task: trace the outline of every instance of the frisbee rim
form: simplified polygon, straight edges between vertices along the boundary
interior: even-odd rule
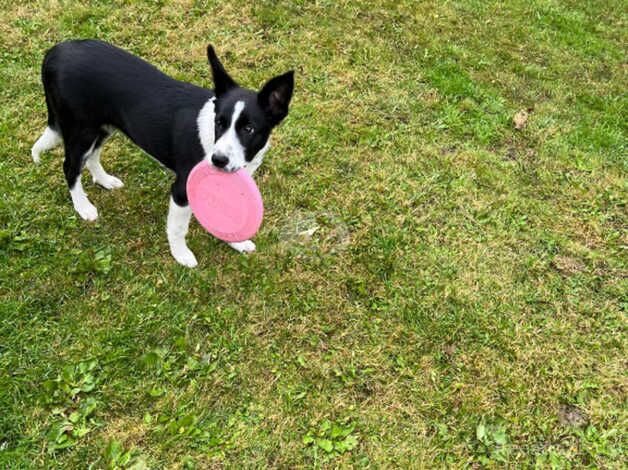
[[[209,233],[217,238],[230,243],[246,241],[254,236],[258,231],[262,222],[264,210],[261,194],[251,175],[243,168],[234,172],[225,172],[219,169],[206,160],[202,160],[189,173],[186,184],[188,200],[191,210],[199,224]],[[204,186],[208,184],[205,180],[217,177],[223,179],[221,183],[230,186],[229,191],[240,193],[241,199],[236,207],[242,208],[242,212],[246,211],[242,227],[235,231],[226,231],[213,224],[210,210],[203,205],[204,201],[199,199],[197,195],[202,198],[202,194],[198,195],[199,191],[207,194]],[[223,207],[223,212],[231,209]],[[213,206],[212,211],[217,209]]]

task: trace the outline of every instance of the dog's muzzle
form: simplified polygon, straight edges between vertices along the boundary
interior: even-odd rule
[[[211,156],[211,161],[213,165],[219,168],[224,169],[227,165],[229,162],[229,158],[226,156],[221,154],[215,153]]]

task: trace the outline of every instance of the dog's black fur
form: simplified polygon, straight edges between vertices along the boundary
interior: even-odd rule
[[[190,170],[204,158],[212,158],[216,166],[225,167],[227,155],[206,155],[201,144],[197,119],[202,108],[210,99],[215,98],[215,141],[217,141],[231,121],[230,116],[237,101],[244,101],[246,105],[235,129],[248,162],[265,146],[272,129],[286,116],[293,89],[293,73],[289,72],[273,79],[258,93],[239,87],[223,68],[212,47],[208,46],[207,52],[214,79],[215,90],[210,90],[173,79],[143,60],[119,48],[98,40],[74,40],[58,44],[48,51],[43,62],[42,77],[48,111],[48,126],[61,135],[65,146],[64,172],[69,188],[73,188],[81,172],[87,154],[101,146],[115,128],[127,135],[134,143],[175,173],[176,177],[172,187],[172,199],[180,206],[187,206],[186,183]]]

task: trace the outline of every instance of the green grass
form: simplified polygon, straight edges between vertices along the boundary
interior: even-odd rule
[[[301,1],[212,2],[168,1],[8,2],[0,1],[0,446],[0,468],[464,468],[620,468],[626,445],[627,168],[626,11],[622,1]],[[214,43],[228,70],[244,85],[258,87],[271,76],[295,67],[297,84],[291,114],[275,134],[273,147],[257,177],[267,210],[254,256],[240,256],[193,224],[188,240],[201,265],[194,271],[178,266],[169,255],[164,231],[168,189],[172,178],[121,136],[105,145],[103,165],[127,184],[121,191],[105,192],[84,179],[86,190],[101,215],[95,224],[84,223],[73,211],[64,182],[60,149],[44,155],[40,166],[32,165],[29,148],[45,127],[45,106],[38,73],[44,51],[60,39],[100,37],[141,55],[175,77],[212,87],[204,46]],[[517,110],[533,108],[525,128],[518,132],[511,121]]]

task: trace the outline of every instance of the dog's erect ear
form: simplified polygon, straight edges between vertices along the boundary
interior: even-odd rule
[[[236,82],[228,75],[216,54],[212,45],[211,44],[207,46],[207,54],[210,66],[211,66],[216,95],[221,95],[231,88],[237,86]]]
[[[292,96],[294,85],[294,72],[290,71],[282,75],[275,77],[266,83],[258,95],[258,101],[260,105],[273,121],[273,124],[277,124],[288,114],[288,107]]]

